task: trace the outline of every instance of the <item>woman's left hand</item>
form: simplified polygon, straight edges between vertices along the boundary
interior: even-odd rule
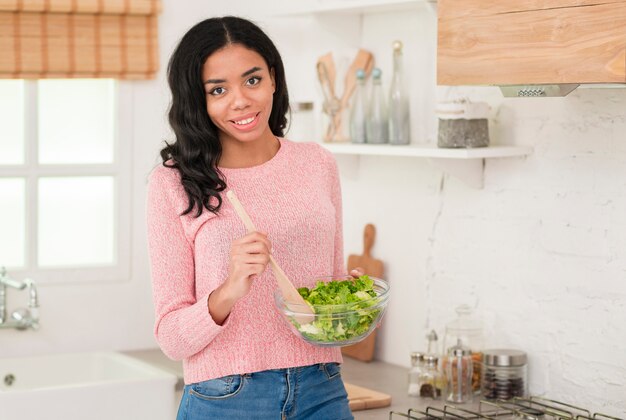
[[[354,278],[358,278],[366,273],[362,267],[355,267],[354,269],[350,270],[350,275]]]

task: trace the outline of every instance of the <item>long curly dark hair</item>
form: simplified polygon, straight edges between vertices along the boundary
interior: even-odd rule
[[[276,47],[267,35],[256,25],[248,20],[232,16],[207,19],[193,26],[182,38],[171,57],[168,66],[168,82],[172,95],[172,100],[168,115],[170,124],[175,134],[175,140],[171,145],[166,141],[166,146],[159,152],[164,166],[177,169],[181,173],[182,184],[188,197],[188,208],[180,215],[185,215],[196,209],[195,217],[199,217],[205,208],[213,213],[217,214],[222,204],[221,192],[226,188],[226,182],[217,165],[221,157],[222,149],[218,134],[218,130],[208,115],[205,90],[203,85],[202,74],[204,63],[211,54],[231,44],[239,44],[260,54],[268,65],[268,69],[274,72],[275,91],[273,95],[273,106],[269,119],[269,125],[273,135],[282,137],[287,123],[286,115],[289,109],[289,100],[282,59]],[[217,204],[212,203],[212,197],[216,198]]]

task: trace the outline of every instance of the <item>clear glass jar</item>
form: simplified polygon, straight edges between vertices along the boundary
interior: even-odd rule
[[[420,352],[412,352],[410,356],[411,356],[411,367],[409,371],[408,378],[408,395],[416,397],[420,395],[420,386],[419,382],[423,371],[424,354]]]
[[[450,348],[447,355],[442,362],[445,381],[444,395],[447,401],[451,402],[462,403],[471,402],[473,398],[474,392],[472,386],[472,380],[473,366],[471,352],[469,348],[462,345],[460,339],[456,345]]]
[[[481,385],[482,397],[489,400],[502,399],[506,400],[516,397],[524,397],[528,395],[527,374],[527,356],[525,352],[517,350],[505,349],[484,350],[482,360],[482,381]]]
[[[482,322],[473,316],[473,311],[471,307],[467,305],[461,305],[456,308],[457,318],[446,325],[446,329],[443,344],[443,354],[448,354],[449,349],[454,346],[459,342],[470,349],[473,365],[472,388],[475,394],[480,393],[481,387],[481,374],[482,352],[484,345],[484,340]]]
[[[434,399],[438,399],[441,397],[444,380],[438,365],[439,360],[437,356],[433,355],[425,355],[422,371],[418,381],[419,385],[419,397],[429,397]]]

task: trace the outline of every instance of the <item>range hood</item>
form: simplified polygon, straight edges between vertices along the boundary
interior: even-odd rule
[[[561,97],[566,96],[581,85],[577,84],[542,84],[540,85],[501,85],[499,87],[504,97]]]
[[[578,88],[581,89],[622,89],[626,88],[626,83],[583,83],[579,84],[569,83],[565,83],[561,84],[543,84],[521,85],[500,85],[499,87],[504,97],[563,97],[567,95]]]

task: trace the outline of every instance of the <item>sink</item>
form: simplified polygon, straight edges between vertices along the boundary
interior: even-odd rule
[[[0,359],[0,411],[2,420],[144,420],[170,420],[176,409],[175,393],[176,375],[129,356],[114,352],[91,352],[48,355]]]

